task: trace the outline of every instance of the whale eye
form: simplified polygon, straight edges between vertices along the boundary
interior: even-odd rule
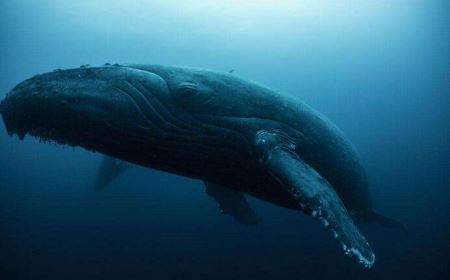
[[[198,92],[198,86],[196,83],[192,82],[184,82],[180,83],[177,89],[178,94],[183,97],[194,97]]]

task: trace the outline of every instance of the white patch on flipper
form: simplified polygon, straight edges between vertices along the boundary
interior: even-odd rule
[[[357,249],[351,248],[350,251],[351,255],[355,256],[359,259],[360,263],[364,265],[367,268],[371,268],[375,261],[375,256],[373,253],[371,254],[372,260],[369,260],[362,256],[362,255]]]
[[[322,223],[325,227],[328,227],[330,224],[327,220],[322,217],[319,218]]]
[[[361,264],[366,268],[371,268],[373,265],[375,261],[375,256],[372,252],[371,256],[370,260],[366,258],[362,255],[360,251],[352,247],[350,247],[341,240],[339,235],[336,230],[332,227],[329,225],[331,225],[323,216],[319,216],[318,219],[325,227],[329,229],[333,236],[340,244],[343,250],[345,255],[357,258],[360,264]],[[314,209],[313,214],[317,214],[315,210]]]
[[[340,244],[343,250],[345,255],[357,258],[360,264],[361,264],[366,268],[371,268],[375,261],[375,256],[372,252],[371,256],[371,260],[364,257],[359,250],[350,246],[340,239],[340,237],[336,230],[332,225],[323,215],[323,211],[320,208],[316,210],[312,210],[311,216],[318,220],[328,229],[329,229],[333,236]],[[292,190],[295,197],[301,201],[305,201],[305,199],[300,192],[293,188]],[[299,202],[300,206],[302,210],[313,208],[306,203]]]

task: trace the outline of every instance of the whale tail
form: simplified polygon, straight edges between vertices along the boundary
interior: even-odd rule
[[[407,234],[408,233],[407,229],[404,224],[394,219],[385,216],[374,211],[372,211],[367,214],[366,213],[363,217],[359,217],[355,219],[361,223],[376,223],[390,229],[392,229],[399,232],[403,234]]]

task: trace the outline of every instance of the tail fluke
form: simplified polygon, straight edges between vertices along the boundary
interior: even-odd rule
[[[386,228],[388,228],[396,231],[406,235],[408,232],[406,228],[402,223],[398,221],[380,214],[374,211],[362,214],[360,213],[352,215],[352,218],[358,223],[364,224],[367,223],[376,223]]]
[[[371,217],[373,221],[387,228],[393,229],[398,231],[404,234],[407,234],[408,232],[405,226],[405,225],[398,221],[375,212],[372,212]]]

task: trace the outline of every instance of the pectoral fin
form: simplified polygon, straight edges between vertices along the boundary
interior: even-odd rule
[[[240,223],[248,225],[257,224],[259,220],[255,213],[251,208],[248,202],[245,197],[242,193],[225,187],[220,185],[205,181],[206,193],[214,199],[218,203],[221,210],[223,214],[229,215],[236,219]]]
[[[375,260],[375,256],[369,244],[353,222],[341,200],[330,184],[317,172],[294,153],[292,144],[287,142],[281,143],[279,141],[280,137],[272,132],[263,132],[257,135],[256,143],[261,153],[261,163],[272,175],[298,202],[302,210],[307,214],[312,216],[322,222],[332,233],[342,246],[345,254],[350,255],[357,258],[361,264],[367,267],[371,267]]]
[[[99,191],[104,190],[110,183],[118,177],[130,167],[130,164],[124,162],[120,160],[106,156],[103,157],[96,175],[94,183],[94,190]]]

